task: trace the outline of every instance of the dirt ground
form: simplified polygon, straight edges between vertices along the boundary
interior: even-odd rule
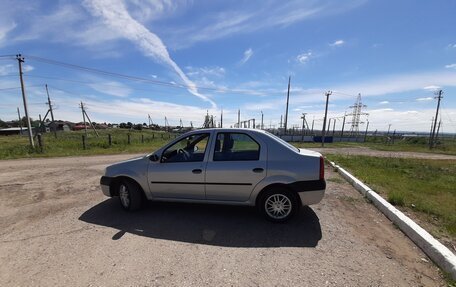
[[[105,166],[134,155],[106,156],[0,161],[0,286],[206,286],[446,286],[436,266],[405,236],[346,182],[328,168],[326,172],[328,183],[326,196],[320,204],[302,209],[298,216],[286,224],[269,223],[259,216],[253,208],[205,205],[152,203],[137,213],[127,213],[122,211],[116,198],[110,199],[103,196],[99,187],[99,179]]]

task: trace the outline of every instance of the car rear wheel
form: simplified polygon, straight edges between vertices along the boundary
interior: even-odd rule
[[[133,183],[129,181],[124,180],[123,179],[118,186],[119,197],[120,203],[123,208],[128,211],[132,211],[137,210],[141,207],[142,197],[141,191],[137,184]]]
[[[289,220],[297,211],[299,207],[298,202],[295,196],[290,192],[286,190],[276,190],[278,191],[271,190],[273,191],[268,191],[262,196],[262,200],[260,202],[260,209],[263,215],[269,220],[275,222],[284,222]]]

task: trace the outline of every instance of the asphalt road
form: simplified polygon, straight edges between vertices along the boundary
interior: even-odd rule
[[[216,286],[445,286],[444,282],[438,270],[419,249],[370,204],[336,174],[327,169],[328,188],[326,196],[320,204],[302,209],[298,216],[285,225],[266,222],[253,208],[206,205],[151,203],[137,213],[127,213],[121,210],[116,198],[108,199],[102,195],[98,183],[104,167],[111,163],[132,157],[132,155],[110,156],[0,161],[0,286],[201,286],[205,285]]]

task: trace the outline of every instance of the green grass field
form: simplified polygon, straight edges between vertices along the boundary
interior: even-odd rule
[[[435,226],[434,235],[448,235],[454,240],[456,237],[456,160],[434,160],[391,158],[383,158],[364,156],[347,156],[328,154],[328,158],[350,171],[357,177],[383,196],[394,205],[404,207],[409,211],[416,212],[419,217]]]
[[[28,136],[0,136],[0,159],[8,159],[32,157],[47,157],[72,156],[109,154],[132,153],[148,153],[157,149],[175,137],[175,134],[145,130],[141,131],[121,129],[112,129],[108,130],[100,130],[98,138],[93,131],[89,132],[86,141],[86,149],[83,148],[82,139],[83,131],[69,132],[59,132],[56,139],[52,133],[47,133],[43,134],[43,153],[38,148],[32,151],[29,147]],[[112,140],[112,145],[110,146],[108,140],[108,134],[111,134]],[[128,144],[128,134],[130,134],[130,144]],[[38,146],[37,139],[34,144]],[[144,142],[141,138],[144,137]]]

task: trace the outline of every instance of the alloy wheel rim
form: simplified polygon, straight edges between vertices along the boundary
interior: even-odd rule
[[[128,190],[126,186],[122,184],[120,187],[119,191],[119,195],[122,205],[127,208],[129,206],[129,202],[130,202]]]
[[[266,212],[271,218],[276,219],[282,219],[288,216],[291,212],[292,208],[292,204],[290,199],[286,196],[282,194],[273,194],[266,199],[265,204],[265,208]]]

